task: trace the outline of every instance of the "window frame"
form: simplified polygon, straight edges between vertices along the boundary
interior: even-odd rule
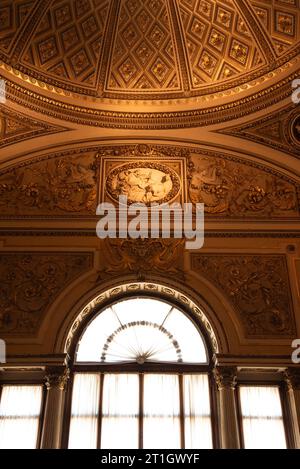
[[[40,414],[38,420],[38,426],[37,439],[35,449],[41,449],[42,441],[42,437],[46,405],[47,391],[45,384],[39,380],[39,381],[30,380],[14,379],[15,380],[0,381],[0,402],[1,402],[3,387],[6,386],[38,386],[42,388],[41,403],[40,410]]]
[[[217,449],[219,446],[218,429],[218,425],[216,421],[217,415],[217,403],[215,397],[215,385],[212,374],[208,369],[188,370],[185,371],[168,369],[160,370],[145,370],[137,372],[132,370],[128,372],[127,370],[109,370],[97,369],[91,370],[88,366],[84,366],[83,369],[73,369],[71,375],[69,385],[67,391],[63,427],[62,449],[68,449],[69,437],[71,421],[72,397],[73,393],[74,377],[76,373],[88,374],[91,373],[100,375],[99,402],[99,406],[97,438],[97,449],[101,449],[101,432],[102,410],[103,397],[104,377],[107,374],[138,374],[139,378],[139,440],[138,449],[142,449],[143,439],[143,419],[144,383],[143,377],[147,374],[176,374],[179,378],[179,394],[180,416],[180,429],[181,449],[185,449],[185,430],[183,404],[184,400],[183,393],[183,377],[186,375],[194,375],[205,374],[208,379],[208,385],[210,405],[211,430],[212,434],[212,449]],[[97,368],[104,368],[102,366]]]
[[[292,441],[290,423],[289,425],[290,419],[288,413],[286,398],[286,392],[284,384],[282,380],[271,381],[265,380],[238,380],[236,391],[237,414],[238,420],[238,424],[240,440],[240,445],[241,449],[245,449],[245,445],[243,425],[243,419],[241,399],[240,392],[240,388],[244,386],[249,387],[276,387],[279,391],[280,402],[282,413],[282,418],[284,430],[286,445],[286,449],[294,449]]]
[[[73,339],[73,343],[70,352],[70,360],[73,366],[83,366],[85,365],[92,366],[96,364],[95,362],[76,362],[76,357],[80,342],[85,332],[94,320],[106,310],[123,301],[131,299],[152,299],[166,303],[171,307],[174,307],[188,318],[194,326],[198,332],[205,348],[207,360],[207,362],[199,365],[208,367],[212,363],[213,349],[208,334],[200,320],[198,320],[192,315],[187,307],[185,307],[174,298],[173,300],[160,294],[138,293],[126,293],[123,297],[113,300],[109,299],[98,308],[95,308],[87,323],[84,320]],[[183,363],[178,365],[199,366],[197,363],[185,364]],[[104,365],[115,365],[115,363],[102,363]],[[123,366],[128,363],[116,363]],[[156,362],[159,364],[169,363],[167,362]]]
[[[208,380],[211,418],[212,442],[214,450],[219,447],[219,440],[216,392],[216,386],[213,377],[213,350],[209,336],[200,320],[194,317],[189,310],[189,309],[174,299],[166,297],[160,293],[151,292],[151,293],[132,292],[123,295],[122,298],[116,298],[113,302],[110,298],[98,308],[96,307],[93,312],[88,321],[84,321],[74,337],[70,352],[70,379],[68,385],[65,405],[63,426],[62,449],[68,449],[69,436],[71,420],[71,412],[74,377],[75,373],[97,373],[101,374],[100,382],[99,403],[99,410],[98,423],[101,419],[102,409],[103,385],[103,376],[108,373],[113,374],[131,373],[140,375],[140,382],[143,380],[143,375],[147,373],[156,374],[177,374],[179,377],[179,389],[183,388],[183,374],[207,374]],[[207,359],[207,363],[199,364],[156,362],[152,362],[142,364],[134,363],[97,363],[93,362],[75,363],[76,356],[80,340],[86,329],[98,315],[111,306],[125,300],[136,298],[146,298],[160,300],[176,308],[190,320],[200,335],[206,350]],[[143,400],[143,387],[140,383],[140,400],[139,406],[140,410],[139,421],[139,448],[141,448],[143,427],[143,416],[141,411]],[[180,417],[181,439],[181,447],[184,440],[184,416],[182,410],[183,392],[180,390]],[[100,449],[101,437],[101,422],[98,426],[97,449]]]

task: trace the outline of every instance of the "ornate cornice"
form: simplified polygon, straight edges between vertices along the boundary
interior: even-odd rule
[[[68,130],[66,128],[52,125],[36,119],[30,118],[26,115],[19,112],[13,111],[4,105],[0,105],[0,148],[40,136],[54,134]]]
[[[217,131],[219,133],[236,137],[241,138],[266,145],[280,151],[288,153],[299,158],[300,156],[300,141],[299,137],[295,135],[294,123],[299,117],[299,109],[298,105],[293,104],[286,106],[276,112],[271,113],[262,119],[256,119],[241,125],[228,127]]]
[[[96,235],[94,227],[89,229],[85,228],[75,230],[73,229],[52,229],[48,228],[42,229],[36,229],[16,228],[8,230],[7,228],[0,228],[0,236],[3,237],[9,236],[10,237],[20,237],[18,236],[27,237],[91,237],[95,239]],[[260,231],[250,232],[247,228],[245,231],[231,230],[233,231],[227,230],[218,231],[206,229],[205,236],[207,238],[226,238],[235,239],[246,238],[287,239],[300,239],[300,226],[298,231],[291,230],[287,231],[282,231],[273,229],[269,231]]]
[[[7,88],[7,99],[40,113],[79,124],[101,127],[132,129],[161,129],[184,128],[211,125],[239,118],[266,108],[290,96],[291,92],[291,82],[300,75],[296,72],[266,89],[252,94],[244,98],[236,100],[227,104],[185,111],[163,112],[128,112],[108,111],[71,104],[41,95],[9,80],[6,80]],[[217,94],[212,96],[212,99],[221,97]]]

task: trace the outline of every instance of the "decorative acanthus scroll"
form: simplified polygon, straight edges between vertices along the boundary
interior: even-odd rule
[[[179,239],[120,239],[114,240],[108,239],[104,242],[106,247],[101,251],[104,253],[103,266],[105,266],[99,273],[97,281],[108,276],[124,274],[125,273],[135,273],[140,281],[152,274],[171,275],[183,278],[183,262],[184,240]]]
[[[264,217],[299,216],[297,193],[295,186],[282,178],[257,169],[253,167],[223,158],[194,156],[189,159],[188,189],[190,198],[193,203],[205,203],[205,213],[215,215],[221,215],[229,217]]]
[[[235,308],[244,327],[246,335],[250,337],[293,337],[295,333],[295,323],[289,283],[289,278],[285,256],[279,255],[238,255],[230,254],[226,255],[192,254],[192,269],[213,282],[218,289],[226,295]]]
[[[64,218],[82,217],[95,218],[97,203],[117,201],[120,195],[127,196],[129,203],[142,202],[149,205],[178,202],[204,203],[206,214],[216,219],[225,218],[260,219],[300,218],[300,188],[297,181],[270,168],[226,154],[208,150],[170,145],[158,145],[135,144],[131,145],[119,145],[74,149],[37,158],[0,171],[0,218],[39,217]]]
[[[21,253],[14,252],[0,254],[0,332],[5,335],[34,334],[38,328],[43,316],[58,294],[72,281],[90,269],[92,265],[92,254],[75,252],[71,253],[39,253],[35,252]]]
[[[13,171],[0,175],[0,209],[2,214],[26,216],[41,213],[45,215],[82,214],[90,214],[94,215],[96,211],[96,201],[97,191],[96,174],[94,164],[94,155],[86,154],[84,157],[80,156],[55,158],[44,161],[37,162],[27,166],[15,168]]]

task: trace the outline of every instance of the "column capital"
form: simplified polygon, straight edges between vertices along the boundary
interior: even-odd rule
[[[218,366],[214,368],[213,372],[215,380],[216,383],[219,390],[225,389],[226,388],[235,389],[237,382],[237,368],[235,367],[223,366]]]
[[[62,391],[64,391],[66,387],[70,375],[70,371],[69,368],[61,367],[50,367],[46,369],[45,382],[48,391],[49,390],[53,388],[57,388]]]
[[[295,390],[300,391],[300,368],[289,368],[285,370],[284,374],[284,378],[288,389],[291,390]]]

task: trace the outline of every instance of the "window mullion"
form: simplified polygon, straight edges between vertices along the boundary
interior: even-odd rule
[[[144,374],[140,373],[142,374],[139,374],[139,449],[143,449],[143,432],[144,404]]]
[[[98,418],[98,425],[97,444],[97,449],[100,449],[101,447],[101,440],[102,424],[102,420],[103,400],[103,394],[104,380],[105,376],[102,372],[100,375],[100,386],[99,399]]]
[[[180,409],[180,424],[181,444],[181,449],[185,449],[185,419],[184,400],[184,391],[183,380],[183,376],[181,373],[179,376],[179,389]]]

